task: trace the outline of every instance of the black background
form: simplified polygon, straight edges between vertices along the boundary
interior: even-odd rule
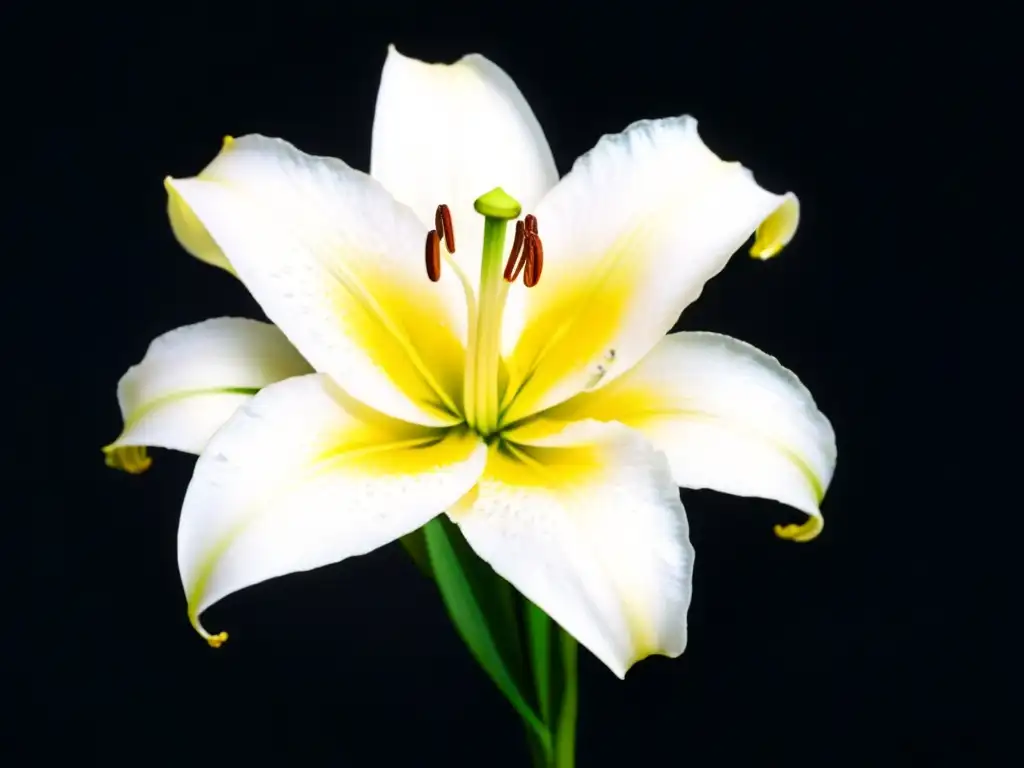
[[[912,268],[910,186],[901,175],[938,141],[907,127],[935,87],[959,87],[933,66],[930,30],[855,6],[671,4],[664,11],[638,3],[530,9],[495,1],[470,12],[386,4],[346,11],[347,4],[226,7],[216,14],[167,3],[120,12],[95,6],[19,16],[25,52],[8,71],[25,106],[6,122],[16,135],[8,148],[31,173],[22,223],[31,224],[30,250],[11,255],[21,289],[8,290],[4,313],[22,351],[7,377],[30,393],[24,411],[52,427],[18,433],[20,483],[33,489],[19,511],[29,522],[31,661],[23,666],[26,749],[12,764],[36,764],[53,750],[87,764],[187,765],[194,764],[521,766],[528,760],[518,719],[464,650],[433,588],[396,546],[316,572],[279,579],[233,596],[211,610],[208,625],[230,630],[232,642],[213,652],[189,628],[176,567],[176,523],[194,459],[159,451],[150,472],[136,478],[104,468],[100,448],[120,430],[115,383],[155,336],[182,325],[224,315],[263,316],[236,280],[191,258],[176,245],[165,218],[164,175],[192,175],[215,155],[224,134],[264,133],[368,169],[374,101],[388,42],[419,59],[450,61],[475,50],[488,56],[514,77],[544,127],[561,173],[600,137],[641,118],[693,113],[706,142],[722,156],[743,161],[771,191],[795,190],[804,205],[801,230],[787,251],[766,264],[738,255],[680,320],[679,329],[719,331],[750,341],[798,373],[836,427],[839,465],[823,508],[827,526],[819,540],[805,546],[777,540],[770,526],[800,516],[775,503],[684,490],[697,560],[688,650],[682,658],[645,660],[622,682],[582,651],[578,766],[660,762],[673,765],[932,764],[973,753],[983,745],[964,687],[976,672],[960,641],[976,610],[953,578],[938,534],[950,514],[941,504],[905,503],[918,458],[901,446],[911,425],[892,422],[889,396],[910,386],[893,369],[924,353],[889,343],[902,316],[897,299]],[[25,325],[43,307],[44,322]]]

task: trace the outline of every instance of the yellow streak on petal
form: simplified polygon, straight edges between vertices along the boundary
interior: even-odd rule
[[[750,255],[755,258],[766,260],[778,254],[792,238],[796,231],[799,220],[799,204],[795,196],[789,195],[782,204],[759,225],[756,231],[755,241],[750,250]]]
[[[782,539],[803,543],[808,542],[814,539],[820,534],[824,527],[824,519],[820,516],[809,516],[807,520],[802,524],[775,525],[774,530],[775,534]]]
[[[639,263],[651,249],[649,239],[656,226],[651,222],[644,222],[651,225],[622,234],[605,252],[593,255],[591,273],[541,281],[532,289],[543,302],[543,308],[536,316],[528,318],[519,343],[508,361],[510,378],[502,409],[508,408],[510,417],[516,419],[526,415],[533,403],[573,371],[588,370],[589,376],[581,385],[588,388],[596,385],[615,361],[613,341],[624,324],[624,316],[630,308],[648,269]]]
[[[374,476],[403,475],[418,475],[465,460],[467,452],[479,441],[479,437],[461,426],[449,429],[437,429],[420,427],[418,436],[355,447],[349,446],[324,452],[314,459],[310,466],[310,472],[306,479],[310,479],[343,465],[347,470]]]
[[[551,448],[519,445],[509,442],[492,445],[484,475],[485,479],[508,487],[534,490],[541,489],[554,495],[564,494],[574,487],[583,487],[596,481],[603,467],[599,449],[595,446],[580,446]]]
[[[480,487],[478,483],[446,511],[450,519],[457,521],[471,511],[473,506],[479,497]]]
[[[347,270],[332,270],[331,298],[334,316],[344,323],[346,334],[371,355],[374,361],[404,393],[432,414],[455,421],[462,404],[464,354],[462,345],[453,328],[440,321],[435,306],[418,300],[407,279],[397,279],[376,265],[372,257],[346,258],[343,254],[338,260],[350,264]],[[429,286],[426,273],[419,276]]]
[[[129,446],[109,445],[102,448],[105,458],[106,466],[124,471],[130,474],[140,474],[148,470],[152,463],[152,458],[148,454],[145,446]]]

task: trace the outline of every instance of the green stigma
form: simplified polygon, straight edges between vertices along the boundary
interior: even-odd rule
[[[474,204],[474,209],[483,216],[505,221],[517,219],[523,210],[520,203],[509,195],[501,187],[497,187],[477,198]]]

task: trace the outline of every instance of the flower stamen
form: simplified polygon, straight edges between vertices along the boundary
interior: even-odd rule
[[[543,264],[543,246],[539,237],[536,217],[530,213],[522,220],[517,222],[514,240],[513,244],[504,273],[504,279],[508,282],[514,282],[524,268],[524,286],[533,287],[538,283]]]
[[[535,286],[539,280],[543,265],[543,246],[538,234],[536,232],[536,225],[534,222],[534,231],[528,232],[526,248],[526,266],[524,274],[524,285],[529,288]]]
[[[523,251],[525,232],[525,226],[523,221],[517,221],[516,226],[513,245],[505,268],[503,277],[508,282],[514,282],[518,276],[524,265],[527,257],[526,255],[521,255]]]
[[[440,278],[441,270],[440,242],[437,230],[430,230],[427,234],[425,248],[425,259],[427,275],[432,282],[437,282]]]
[[[435,229],[440,234],[440,239],[444,242],[449,253],[454,254],[456,250],[455,245],[455,238],[451,214],[448,206],[444,204],[439,204],[435,213]]]

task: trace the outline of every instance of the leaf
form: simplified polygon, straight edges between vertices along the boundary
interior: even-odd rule
[[[434,576],[453,623],[476,659],[538,738],[545,753],[551,756],[552,746],[551,733],[524,697],[524,672],[519,642],[514,593],[511,586],[475,555],[456,526],[443,513],[423,527]]]

